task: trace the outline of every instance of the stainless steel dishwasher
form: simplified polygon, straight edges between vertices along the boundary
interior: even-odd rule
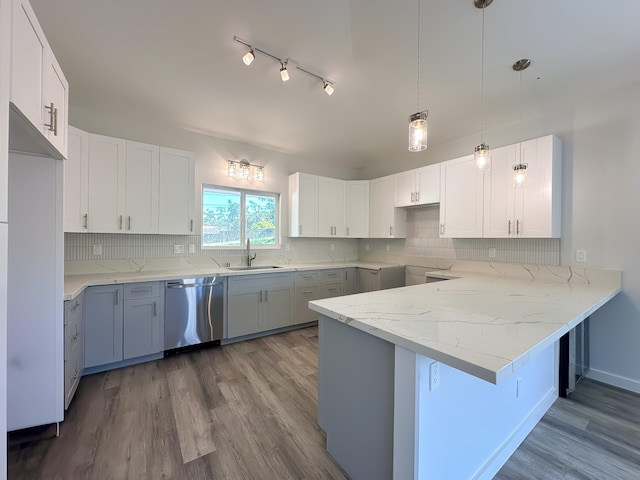
[[[205,344],[219,345],[223,335],[224,309],[224,299],[226,284],[226,277],[203,277],[197,278],[165,281],[165,356]]]

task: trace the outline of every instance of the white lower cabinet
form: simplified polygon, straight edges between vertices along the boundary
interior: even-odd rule
[[[133,284],[90,287],[85,291],[85,368],[96,367],[134,358],[162,352],[164,345],[163,291],[160,282],[146,282]]]
[[[227,338],[233,338],[287,326],[293,325],[294,293],[294,274],[286,273],[284,274],[263,274],[233,277],[229,278],[227,300]]]
[[[84,369],[84,335],[83,296],[82,294],[75,298],[64,302],[64,396],[64,409],[68,409],[70,403],[75,393]]]

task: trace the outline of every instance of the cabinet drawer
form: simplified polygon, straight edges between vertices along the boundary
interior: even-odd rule
[[[145,283],[140,283],[124,284],[124,299],[127,300],[144,298],[148,298],[159,297],[160,289],[160,282],[143,282]]]
[[[343,295],[342,294],[342,282],[335,282],[333,283],[329,283],[322,285],[320,293],[322,298],[329,298]]]
[[[293,286],[293,275],[289,273],[277,274],[270,273],[268,274],[250,275],[234,277],[230,277],[228,283],[229,292],[231,293],[255,291],[265,289],[270,290],[283,287]]]
[[[296,272],[295,281],[296,285],[311,284],[319,282],[321,277],[320,271],[304,271],[300,272]]]
[[[76,390],[82,374],[82,365],[83,361],[82,356],[82,349],[80,343],[75,343],[64,363],[64,376],[65,411],[67,409]]]
[[[342,269],[333,269],[329,270],[324,270],[321,272],[323,281],[342,281],[344,274],[344,270]]]
[[[82,322],[78,319],[69,324],[64,326],[64,337],[65,335],[64,344],[64,355],[65,361],[69,356],[73,349],[82,339]]]
[[[71,300],[64,301],[64,324],[67,325],[71,323],[76,322],[82,315],[83,310],[82,295],[81,295],[76,298]]]

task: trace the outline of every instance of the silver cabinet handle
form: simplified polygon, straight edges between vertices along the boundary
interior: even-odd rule
[[[348,227],[346,227],[346,235],[349,236],[350,236],[350,228]]]
[[[335,273],[328,273],[327,276],[331,277],[335,277],[333,278],[337,277],[337,274]]]
[[[313,277],[313,275],[303,275],[302,277],[306,279],[312,279]]]
[[[314,293],[311,291],[303,291],[303,295],[308,295]]]
[[[119,229],[122,230],[123,226],[123,217],[121,214],[119,217]]]
[[[508,220],[508,235],[511,235],[511,220]]]
[[[153,303],[153,316],[156,317],[157,315],[157,303],[155,300]]]
[[[134,293],[151,292],[153,289],[153,287],[149,286],[145,287],[135,287],[130,290],[133,294]]]
[[[262,301],[262,289],[259,293],[259,303],[263,302]]]
[[[267,296],[268,292],[266,289],[264,292],[264,301],[267,302],[268,300]]]
[[[444,223],[441,223],[440,226],[440,234],[443,235],[444,235]]]
[[[415,196],[414,192],[411,192],[411,202],[414,202],[414,196]]]
[[[328,288],[328,291],[335,291],[338,289],[336,288]]]
[[[128,216],[128,230],[131,230],[131,216]]]
[[[190,232],[193,232],[193,224],[194,222],[192,218],[190,221]]]
[[[54,107],[54,103],[53,102],[49,104],[51,105],[45,106],[45,109],[49,110],[49,113],[50,119],[48,124],[45,124],[45,127],[48,127],[49,131],[52,131],[54,134],[54,136],[57,136],[57,108]]]
[[[83,228],[86,229],[88,228],[88,214],[84,214],[83,217]]]
[[[420,192],[418,192],[420,191],[416,192],[416,202],[419,202],[420,194],[419,196]]]
[[[118,305],[119,303],[119,289],[116,289],[115,294],[115,304]]]
[[[516,235],[519,235],[520,233],[520,221],[518,220],[516,220]]]
[[[393,233],[393,228],[391,225],[389,228],[389,235],[391,236],[393,235],[392,231]]]

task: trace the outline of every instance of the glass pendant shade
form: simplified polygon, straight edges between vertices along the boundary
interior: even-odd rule
[[[232,161],[230,161],[228,162],[228,166],[227,175],[230,176],[236,176],[236,163]]]
[[[475,170],[480,173],[481,172],[486,172],[490,170],[489,146],[483,142],[479,145],[475,147],[474,160]]]
[[[514,186],[518,187],[524,184],[526,178],[526,174],[527,164],[518,164],[513,166],[514,174]]]
[[[427,124],[427,112],[419,112],[409,116],[409,151],[414,152],[424,151],[427,147],[427,139],[428,135]]]

